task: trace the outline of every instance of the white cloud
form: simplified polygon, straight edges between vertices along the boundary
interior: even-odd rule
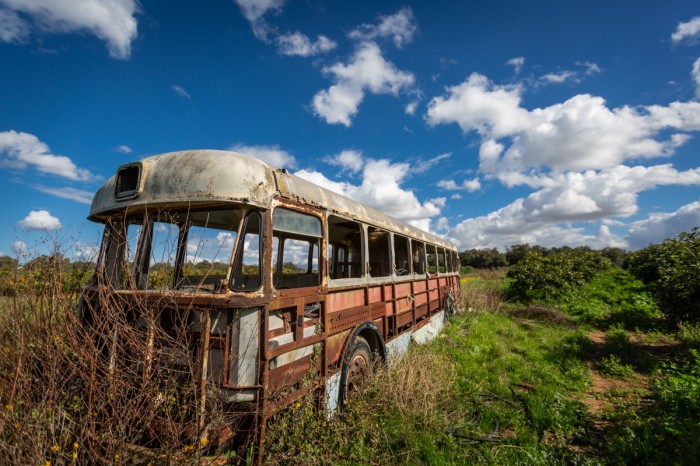
[[[276,167],[285,168],[295,168],[297,164],[295,157],[286,151],[281,149],[276,145],[267,146],[265,145],[254,146],[239,144],[229,146],[228,150],[252,156],[272,165]]]
[[[444,208],[446,204],[447,198],[443,197],[437,197],[439,198],[434,198],[427,200],[440,208]]]
[[[368,42],[360,45],[348,64],[338,63],[323,69],[324,73],[331,75],[336,83],[329,88],[318,92],[312,99],[312,105],[316,114],[325,119],[328,124],[342,124],[346,126],[350,126],[352,118],[358,111],[358,107],[367,92],[375,94],[387,94],[396,95],[401,91],[413,85],[414,77],[412,73],[400,71],[392,63],[385,60],[378,46],[374,43]]]
[[[700,226],[700,200],[695,202],[685,205],[674,212],[668,213],[651,213],[646,219],[634,222],[631,224],[626,238],[630,248],[634,250],[643,248],[653,243],[659,243],[668,238],[675,236],[684,231],[689,231],[694,227]]]
[[[76,181],[83,181],[97,179],[90,171],[77,167],[69,157],[51,154],[49,147],[32,134],[9,130],[0,133],[0,166],[18,169],[24,169],[28,166],[34,166],[39,173],[56,175]]]
[[[492,83],[485,77],[474,73],[464,83],[447,89],[447,95],[433,98],[429,105],[426,119],[431,125],[457,123],[464,132],[476,131],[482,136],[481,171],[499,175],[525,172],[529,169],[545,167],[555,170],[580,170],[613,167],[627,160],[672,155],[676,148],[687,140],[688,136],[680,133],[700,130],[700,102],[675,102],[666,107],[662,106],[608,108],[602,98],[585,94],[577,95],[562,103],[529,111],[521,106],[521,88],[517,86],[499,86]],[[666,140],[656,140],[657,135],[663,130],[679,131]]]
[[[115,151],[124,154],[132,154],[134,150],[127,145],[119,145],[114,148]]]
[[[83,261],[95,262],[99,253],[99,249],[100,249],[98,244],[86,244],[79,241],[75,245],[75,251],[73,255],[74,260]]]
[[[13,43],[22,43],[29,37],[29,25],[13,11],[0,9],[0,40],[4,42]]]
[[[259,40],[267,41],[269,33],[272,32],[272,27],[267,24],[264,17],[268,12],[279,13],[287,0],[234,0],[239,6],[244,17],[250,22],[254,34]]]
[[[343,168],[343,171],[348,170],[353,173],[356,173],[361,170],[364,164],[364,160],[362,155],[360,152],[353,150],[342,150],[340,153],[333,157],[328,157],[323,160],[333,166],[338,166]]]
[[[396,47],[401,48],[406,44],[411,42],[417,29],[414,15],[410,7],[404,7],[392,15],[384,16],[380,16],[377,24],[365,24],[361,25],[349,33],[350,38],[363,41],[373,40],[377,38],[391,38],[396,46]]]
[[[319,55],[331,51],[337,47],[337,43],[323,35],[318,35],[316,41],[312,42],[307,36],[298,31],[296,32],[279,35],[276,39],[279,52],[287,56],[300,56],[305,57]]]
[[[516,74],[517,76],[521,71],[524,65],[525,61],[525,57],[520,56],[522,57],[516,57],[512,58],[505,63],[508,65],[513,66],[515,75]]]
[[[22,241],[18,240],[17,240],[13,242],[12,248],[13,252],[16,257],[21,257],[27,255],[28,251],[28,247],[26,243]]]
[[[33,188],[51,195],[61,198],[72,200],[80,203],[90,205],[94,194],[95,193],[70,187],[57,188],[40,185],[32,185]]]
[[[599,74],[603,71],[600,67],[600,66],[595,63],[591,62],[576,62],[577,65],[585,68],[584,74],[587,75]]]
[[[604,238],[601,234],[610,231],[601,228],[597,237],[583,236],[580,228],[564,227],[560,225],[584,221],[590,222],[603,221],[609,225],[608,219],[616,217],[628,217],[638,212],[637,197],[639,192],[666,185],[700,186],[700,168],[681,172],[668,164],[649,167],[628,167],[623,165],[599,171],[573,172],[538,178],[541,189],[502,208],[485,216],[467,219],[448,233],[465,247],[503,247],[511,244],[524,243],[539,244],[544,246],[562,244],[576,245],[581,244],[602,244]],[[609,234],[610,245],[624,244],[625,240]]]
[[[405,107],[405,113],[409,115],[414,115],[416,111],[418,105],[418,101],[413,101],[408,103]]]
[[[698,58],[693,64],[691,74],[696,86],[695,94],[698,99],[700,99],[700,58]]]
[[[539,78],[546,83],[560,84],[566,82],[567,80],[571,80],[575,79],[576,75],[574,72],[566,70],[555,73],[549,73],[544,75]]]
[[[684,22],[679,23],[677,27],[675,32],[671,36],[672,41],[676,44],[685,40],[693,40],[700,36],[700,16],[692,18],[690,21],[684,23]]]
[[[24,228],[31,230],[54,230],[61,229],[62,226],[58,218],[54,217],[46,210],[40,210],[38,211],[30,211],[27,217],[19,222],[19,225]]]
[[[182,87],[176,84],[172,84],[171,86],[171,90],[180,96],[189,100],[191,100],[192,99],[189,93]]]
[[[465,179],[462,183],[458,185],[454,180],[441,180],[436,184],[441,188],[447,190],[453,191],[462,190],[470,192],[473,192],[481,189],[481,184],[478,178],[472,179]]]
[[[412,173],[417,174],[424,173],[428,171],[436,165],[452,156],[452,152],[448,152],[439,155],[427,160],[419,160],[412,168]]]
[[[431,218],[440,214],[440,208],[438,204],[444,202],[442,197],[431,201],[420,202],[413,191],[402,188],[402,184],[411,172],[411,166],[407,163],[393,163],[385,159],[379,159],[363,158],[362,181],[358,186],[345,181],[341,182],[333,181],[321,173],[313,170],[300,170],[294,174],[332,191],[368,205],[397,218],[401,219],[421,228],[429,230]]]
[[[463,198],[462,197],[459,193],[453,193],[450,198],[454,200],[458,200]]]
[[[0,4],[7,8],[1,11],[0,24],[5,32],[0,34],[1,39],[9,42],[20,40],[29,35],[31,27],[29,23],[18,17],[16,13],[24,14],[33,20],[33,27],[46,32],[67,33],[88,31],[106,42],[109,53],[114,58],[125,59],[129,57],[131,52],[131,44],[137,35],[137,22],[135,16],[138,12],[138,3],[134,0],[0,0]],[[4,30],[9,24],[10,30]]]

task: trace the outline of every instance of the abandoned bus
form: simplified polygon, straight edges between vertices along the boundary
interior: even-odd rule
[[[199,407],[213,400],[233,410],[250,412],[257,435],[261,437],[268,417],[313,390],[329,415],[361,386],[375,357],[390,360],[405,352],[411,340],[423,342],[437,335],[446,317],[455,311],[459,264],[458,253],[451,243],[249,156],[231,152],[204,150],[162,154],[122,166],[95,194],[88,219],[105,224],[96,277],[84,290],[78,315],[86,327],[96,326],[102,314],[122,313],[142,345],[138,351],[118,352],[120,335],[102,345],[112,366],[131,364],[144,379],[159,366],[194,368]],[[169,348],[167,340],[178,332],[186,332],[185,347]],[[221,425],[219,440],[233,436],[235,428]],[[312,389],[300,382],[311,372],[315,375]],[[208,422],[198,415],[199,429]]]

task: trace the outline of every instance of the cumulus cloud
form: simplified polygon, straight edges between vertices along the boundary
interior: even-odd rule
[[[329,88],[318,92],[312,99],[312,106],[316,114],[330,124],[342,124],[349,127],[356,112],[367,91],[374,94],[390,94],[396,96],[400,91],[410,88],[414,83],[414,77],[412,73],[398,70],[394,64],[385,60],[377,44],[369,42],[365,42],[360,45],[352,57],[349,63],[345,64],[340,62],[323,69],[324,73],[331,76],[336,83]]]
[[[54,230],[61,229],[62,226],[58,218],[54,217],[46,210],[40,210],[36,211],[30,211],[27,217],[20,221],[19,220],[19,225],[23,228],[31,230]]]
[[[286,151],[281,149],[276,145],[260,145],[256,146],[240,144],[236,144],[229,147],[228,150],[244,154],[249,155],[277,167],[284,168],[295,168],[297,164],[295,157]]]
[[[5,8],[0,11],[0,39],[10,43],[25,40],[33,29],[53,33],[89,32],[106,42],[111,57],[122,59],[130,58],[131,45],[137,34],[137,22],[135,17],[138,12],[138,3],[134,0],[0,0],[0,5]],[[23,18],[32,19],[31,23]],[[25,15],[21,18],[18,14]]]
[[[176,84],[172,84],[171,86],[171,90],[180,96],[189,100],[191,100],[192,99],[189,93],[182,87]]]
[[[49,187],[41,185],[32,185],[32,188],[51,195],[61,198],[72,200],[79,203],[90,205],[94,194],[91,192],[70,187],[62,187],[58,188],[54,187]]]
[[[22,241],[18,240],[17,240],[13,242],[12,249],[16,257],[21,257],[27,255],[28,251],[28,247],[26,243]]]
[[[629,167],[623,165],[599,171],[571,172],[538,179],[542,187],[525,198],[520,198],[508,205],[487,215],[466,220],[450,231],[450,235],[466,247],[503,247],[513,244],[529,242],[546,246],[560,244],[577,245],[581,244],[626,247],[627,241],[609,233],[606,225],[602,225],[597,236],[583,235],[581,228],[562,227],[561,224],[572,224],[583,221],[594,222],[617,217],[628,217],[638,212],[637,197],[640,192],[664,185],[700,186],[700,168],[680,172],[669,164],[648,167],[639,166]],[[608,240],[610,244],[604,244],[604,239]]]
[[[687,140],[686,132],[700,130],[700,102],[675,102],[667,106],[651,106],[642,108],[622,107],[610,109],[602,98],[585,94],[577,95],[562,103],[529,111],[521,106],[522,87],[512,85],[502,86],[493,84],[485,76],[475,73],[461,84],[448,88],[446,95],[433,98],[428,107],[427,120],[430,125],[457,123],[465,133],[475,131],[483,137],[480,155],[481,168],[484,172],[499,174],[513,172],[521,173],[531,168],[548,167],[554,170],[580,170],[613,167],[627,160],[672,155],[676,148]],[[657,136],[663,130],[674,130],[678,132],[665,140],[658,140]]]
[[[375,159],[362,157],[363,165],[361,170],[362,180],[360,184],[355,184],[345,181],[340,182],[331,180],[321,173],[314,170],[299,170],[296,175],[332,191],[368,205],[397,218],[401,219],[418,227],[429,231],[431,218],[440,214],[440,205],[445,202],[443,197],[421,203],[413,191],[402,188],[403,182],[410,176],[411,166],[407,163],[393,163],[385,159]],[[346,154],[354,151],[345,151]]]
[[[513,58],[512,58],[505,63],[508,65],[513,66],[515,75],[516,74],[517,76],[521,71],[524,65],[525,61],[525,57],[515,57]]]
[[[32,134],[12,130],[0,132],[0,167],[7,167],[17,169],[25,169],[29,166],[34,167],[39,173],[59,176],[76,181],[84,181],[98,178],[88,170],[77,167],[69,157],[51,154],[48,146]]]
[[[250,23],[254,34],[257,38],[264,41],[268,41],[268,36],[274,29],[265,21],[265,16],[268,12],[279,13],[287,0],[234,0],[239,6],[243,15]]]
[[[349,171],[353,173],[359,172],[362,168],[364,164],[364,159],[361,152],[353,150],[344,150],[334,156],[325,158],[324,161],[330,165],[342,167],[343,171]]]
[[[628,234],[626,238],[630,248],[634,250],[643,248],[653,243],[660,243],[665,239],[673,237],[684,231],[690,231],[692,228],[700,226],[700,201],[696,201],[683,206],[674,212],[666,213],[652,213],[645,219],[634,222],[629,227]]]
[[[693,18],[687,22],[680,22],[671,37],[673,43],[676,44],[685,41],[692,41],[696,39],[700,36],[700,16]]]
[[[410,115],[414,115],[416,111],[418,105],[418,101],[412,101],[407,104],[404,109],[406,114]]]
[[[129,154],[133,153],[133,149],[131,148],[127,145],[119,145],[114,148],[115,151],[124,154]]]
[[[377,24],[362,24],[348,34],[350,38],[363,41],[371,41],[380,38],[390,38],[398,48],[402,48],[406,44],[411,42],[417,30],[414,14],[410,7],[403,7],[394,14],[386,16],[380,16]]]
[[[305,35],[298,31],[296,32],[279,35],[276,39],[279,52],[284,55],[289,56],[300,56],[305,57],[319,55],[331,51],[337,47],[337,43],[323,35],[319,35],[314,42]]]

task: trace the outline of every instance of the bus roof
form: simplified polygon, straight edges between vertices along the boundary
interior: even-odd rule
[[[455,250],[455,246],[441,238],[412,226],[367,206],[249,156],[233,152],[213,150],[191,150],[161,154],[146,158],[138,162],[120,167],[116,174],[107,180],[94,196],[88,220],[97,221],[103,220],[109,215],[127,208],[154,204],[163,205],[184,205],[234,202],[269,209],[275,196],[280,196],[325,209],[330,212],[414,238],[428,241]],[[118,197],[118,174],[127,172],[130,167],[139,167],[130,171],[139,175],[131,181],[136,189]]]

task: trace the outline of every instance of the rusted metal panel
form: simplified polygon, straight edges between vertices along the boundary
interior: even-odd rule
[[[347,309],[365,305],[365,294],[363,289],[353,289],[351,290],[331,293],[326,296],[329,315]]]
[[[382,287],[370,287],[368,290],[368,303],[374,303],[381,302],[382,300]]]

